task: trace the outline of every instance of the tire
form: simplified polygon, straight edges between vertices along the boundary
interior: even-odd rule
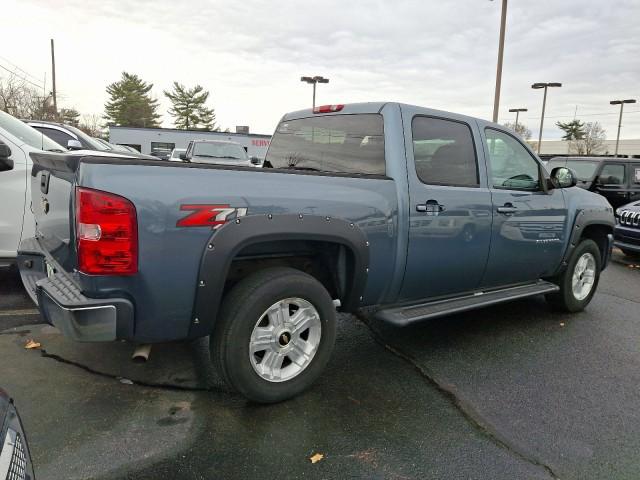
[[[311,386],[324,369],[331,355],[335,341],[336,313],[331,297],[323,285],[313,277],[298,270],[283,267],[266,269],[253,274],[240,281],[225,297],[210,343],[211,357],[226,382],[250,400],[261,403],[274,403],[294,397]],[[250,353],[250,346],[254,346],[254,353]]]
[[[571,254],[567,267],[564,272],[553,280],[560,288],[559,292],[549,294],[545,297],[554,309],[566,312],[577,312],[581,311],[588,305],[596,291],[599,279],[601,268],[601,253],[597,245],[593,240],[587,239],[583,239],[577,246]],[[592,271],[593,281],[588,288],[584,287],[589,281],[588,270]],[[574,272],[578,275],[578,283],[574,291]],[[584,265],[585,257],[588,266],[580,275],[580,270]],[[580,288],[580,284],[584,281],[583,288]]]

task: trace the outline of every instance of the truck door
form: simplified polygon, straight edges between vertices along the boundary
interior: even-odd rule
[[[485,148],[488,161],[489,183],[494,207],[491,246],[486,272],[482,282],[483,287],[498,287],[533,281],[551,274],[559,264],[566,245],[565,237],[567,214],[563,192],[559,189],[545,190],[542,183],[543,179],[541,164],[516,137],[504,131],[486,127],[483,132],[486,139]]]
[[[479,285],[487,262],[491,229],[491,197],[486,185],[485,169],[478,166],[482,164],[482,147],[475,122],[469,123],[462,117],[456,119],[422,115],[410,108],[403,107],[403,123],[411,129],[411,134],[405,134],[407,160],[410,208],[409,242],[404,280],[399,300],[408,301],[457,294],[475,289]]]
[[[616,208],[628,203],[630,197],[629,192],[626,163],[621,162],[608,162],[603,165],[600,172],[596,177],[595,191],[606,198],[613,207]]]
[[[13,167],[0,172],[0,192],[2,192],[2,208],[0,208],[0,262],[4,259],[11,259],[15,258],[22,231],[26,198],[27,182],[27,159],[22,149],[12,142],[0,135],[0,141],[10,147],[11,153],[9,159],[13,161]]]

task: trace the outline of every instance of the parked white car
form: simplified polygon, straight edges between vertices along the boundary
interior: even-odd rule
[[[236,166],[261,167],[261,160],[256,157],[249,157],[244,147],[240,144],[234,142],[214,140],[192,140],[189,143],[185,153],[180,155],[181,159],[188,162]]]
[[[21,121],[4,112],[0,111],[0,206],[0,266],[8,266],[15,261],[17,248],[22,238],[32,237],[34,233],[35,221],[30,208],[31,197],[29,175],[32,166],[29,154],[34,151],[52,151],[65,152],[65,148]]]

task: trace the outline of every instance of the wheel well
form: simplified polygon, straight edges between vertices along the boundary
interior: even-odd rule
[[[589,225],[583,230],[582,234],[582,238],[587,238],[593,240],[597,244],[600,251],[602,259],[604,260],[607,254],[608,245],[608,241],[607,236],[612,233],[612,228],[604,225],[594,224],[596,225]]]
[[[241,280],[251,274],[263,269],[284,266],[300,270],[316,278],[327,290],[333,299],[344,300],[349,293],[353,285],[354,253],[346,246],[338,243],[319,241],[291,240],[274,242],[268,241],[249,245],[240,251],[233,259],[229,269],[224,288],[225,294]]]

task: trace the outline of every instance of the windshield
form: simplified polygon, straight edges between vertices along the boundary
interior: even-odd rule
[[[68,150],[52,140],[38,131],[7,113],[0,111],[0,128],[22,141],[26,144],[34,148],[49,151],[59,151],[63,152]]]
[[[77,137],[82,139],[82,143],[85,143],[89,145],[90,149],[104,151],[112,150],[113,149],[104,145],[81,130],[77,128],[70,125],[64,125],[64,128],[74,133]]]
[[[193,152],[193,156],[208,157],[233,159],[242,160],[248,160],[247,154],[243,147],[239,144],[210,142],[200,142],[194,144]]]
[[[576,173],[579,180],[584,181],[590,181],[593,177],[599,162],[592,161],[576,160],[553,159],[549,161],[547,169],[550,171],[557,167],[567,167],[573,169]]]

